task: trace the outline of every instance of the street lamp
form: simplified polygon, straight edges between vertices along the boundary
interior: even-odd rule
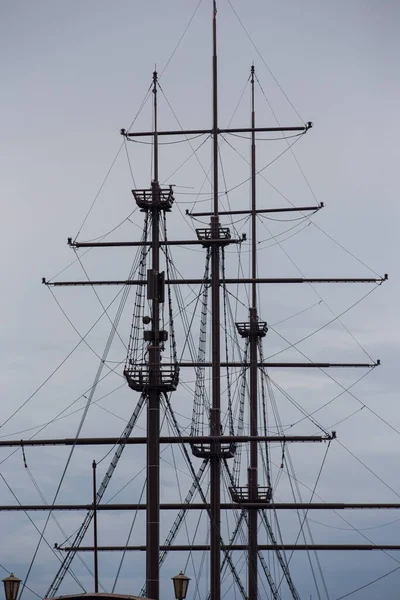
[[[15,577],[13,573],[11,573],[10,576],[2,580],[4,584],[5,594],[6,600],[16,600],[21,581],[19,578]]]
[[[176,600],[185,600],[190,579],[184,575],[182,571],[179,574],[172,578],[174,587],[175,596]]]

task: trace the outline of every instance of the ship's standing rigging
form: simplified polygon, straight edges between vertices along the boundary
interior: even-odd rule
[[[265,209],[258,209],[256,198],[256,132],[266,132],[306,134],[312,123],[294,127],[256,127],[255,94],[255,68],[251,67],[251,122],[249,127],[220,129],[218,116],[217,7],[213,0],[213,123],[210,129],[167,131],[159,130],[157,101],[159,86],[157,72],[153,73],[152,87],[154,128],[147,132],[122,131],[125,140],[142,137],[152,139],[153,159],[153,175],[150,188],[133,190],[135,201],[145,218],[141,242],[105,243],[69,241],[74,249],[107,246],[138,246],[138,259],[129,279],[120,281],[43,282],[50,286],[123,284],[127,289],[134,285],[136,290],[132,328],[124,375],[130,388],[139,395],[137,406],[120,439],[106,475],[97,494],[97,502],[101,499],[124,448],[129,441],[140,410],[146,405],[147,417],[146,437],[141,440],[146,446],[146,504],[140,508],[146,511],[146,585],[142,592],[154,600],[160,600],[160,566],[169,550],[174,551],[173,541],[186,511],[194,510],[192,500],[198,494],[208,517],[209,543],[201,545],[193,543],[174,546],[188,553],[205,548],[210,554],[209,600],[221,600],[221,573],[229,569],[236,589],[245,600],[257,600],[262,594],[258,588],[261,575],[265,576],[270,597],[276,600],[283,597],[281,589],[284,579],[293,598],[299,598],[291,575],[283,541],[276,538],[269,516],[272,507],[279,509],[270,472],[269,443],[282,443],[282,464],[286,444],[300,442],[329,442],[335,438],[334,432],[322,431],[322,435],[289,436],[285,434],[269,435],[265,425],[260,433],[260,424],[266,416],[258,411],[266,402],[264,389],[270,384],[266,367],[329,368],[329,363],[270,363],[263,358],[262,342],[269,330],[258,307],[258,286],[264,284],[281,284],[347,282],[380,284],[386,278],[260,278],[257,267],[257,218]],[[159,141],[161,136],[187,136],[208,134],[211,138],[213,159],[212,206],[210,212],[190,214],[211,218],[207,226],[196,230],[198,240],[169,240],[166,227],[167,215],[173,208],[174,194],[172,187],[164,187],[159,180]],[[227,277],[225,271],[225,250],[232,245],[240,245],[244,239],[234,235],[220,220],[219,137],[231,133],[250,134],[251,150],[251,205],[249,210],[236,211],[249,216],[251,225],[250,277]],[[160,511],[170,508],[160,505],[160,449],[168,437],[162,434],[161,411],[173,426],[174,435],[167,441],[182,444],[193,480],[184,501],[174,505],[180,511],[165,545],[160,545]],[[198,297],[202,308],[200,323],[206,328],[206,318],[211,314],[211,359],[207,363],[204,350],[192,359],[179,361],[177,356],[171,291],[187,284],[202,286]],[[242,359],[234,361],[224,354],[221,340],[226,334],[226,303],[229,285],[249,284],[250,292],[247,319],[235,322],[237,336],[244,341]],[[180,372],[187,367],[195,370],[199,404],[194,412],[202,422],[203,430],[195,420],[196,432],[191,437],[184,434],[174,416],[172,394],[179,386]],[[169,249],[174,245],[194,244],[206,250],[206,265],[204,278],[180,278],[174,270]],[[233,368],[241,368],[241,382],[239,386],[239,426],[237,432],[232,425],[232,405],[223,406],[227,424],[221,419],[222,401],[228,393],[221,388],[222,368]],[[72,546],[62,549],[67,553],[47,596],[56,594],[88,529],[94,511],[90,511]],[[221,527],[221,510],[238,514],[236,525],[229,540],[225,539]],[[232,557],[235,551],[245,548],[247,559],[247,582],[243,579]],[[265,547],[273,551],[281,570],[277,582],[263,554]],[[249,458],[243,486],[243,471],[236,459],[242,444],[249,444]],[[248,391],[249,434],[243,434],[243,402]],[[230,502],[221,503],[221,485],[225,478],[229,481]],[[209,400],[204,390],[204,375],[206,368],[211,370],[211,392]],[[202,489],[201,478],[209,468],[209,494]],[[262,544],[259,540],[261,524],[266,528],[269,544]],[[343,364],[339,366],[370,368],[378,363]],[[238,545],[237,540],[245,524],[247,532],[245,542]],[[320,205],[295,209],[302,212],[319,210]],[[195,457],[202,460],[197,470],[187,448]],[[264,482],[259,475],[260,456],[263,462]],[[151,314],[144,314],[147,306]],[[235,214],[228,210],[223,215]],[[313,543],[305,544],[311,550]]]

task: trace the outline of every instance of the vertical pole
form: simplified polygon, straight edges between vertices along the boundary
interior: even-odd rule
[[[252,232],[251,236],[252,242],[251,246],[252,278],[252,307],[257,308],[257,287],[256,283],[257,271],[257,245],[256,241],[257,237],[256,224],[257,224],[256,201],[256,158],[255,135],[255,96],[254,92],[255,74],[255,69],[253,64],[251,70],[251,126],[252,130],[251,135],[251,226]]]
[[[98,548],[97,525],[97,496],[96,473],[96,463],[93,459],[92,467],[93,475],[93,512],[94,544],[94,590],[97,594],[99,590],[98,577]]]
[[[160,463],[159,452],[160,444],[159,440],[160,432],[160,368],[161,354],[159,342],[160,305],[159,274],[159,252],[160,248],[159,237],[159,205],[160,191],[158,179],[158,143],[157,120],[157,73],[153,73],[154,113],[154,177],[152,183],[152,205],[151,209],[152,225],[151,253],[152,259],[152,267],[150,275],[157,283],[152,287],[154,291],[152,298],[152,340],[148,348],[149,374],[149,383],[147,409],[147,478],[146,543],[146,595],[153,600],[159,600],[159,547],[160,543],[159,530],[160,497],[159,480],[159,471]]]
[[[212,307],[212,405],[210,417],[210,435],[215,436],[220,436],[220,303],[220,247],[213,243],[211,251],[211,285]],[[220,444],[216,441],[213,445],[210,461],[210,580],[211,600],[220,600],[221,595],[220,586],[220,541],[221,537],[220,524],[221,519],[220,512],[220,479],[221,473],[220,450]],[[212,239],[218,239],[219,235],[218,158],[218,108],[217,45],[217,11],[216,0],[213,0],[213,215],[211,219]]]
[[[251,126],[252,130],[251,137],[251,219],[252,240],[251,245],[252,285],[250,316],[250,390],[250,436],[258,436],[258,369],[257,365],[258,359],[257,338],[257,288],[255,280],[257,276],[256,233],[256,168],[255,145],[255,113],[254,90],[254,65],[251,69]],[[257,600],[258,594],[258,509],[250,509],[248,516],[248,600]],[[258,444],[255,440],[250,442],[250,465],[248,471],[248,477],[249,499],[253,502],[257,501],[258,493]]]

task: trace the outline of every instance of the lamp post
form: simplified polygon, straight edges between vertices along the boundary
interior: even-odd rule
[[[6,600],[16,600],[21,581],[19,578],[15,577],[12,572],[8,577],[2,580],[4,584],[5,594]]]
[[[186,576],[185,576],[182,571],[179,574],[172,578],[174,587],[175,596],[176,600],[185,600],[187,592],[190,579]]]

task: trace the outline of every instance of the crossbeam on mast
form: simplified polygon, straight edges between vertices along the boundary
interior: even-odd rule
[[[257,362],[257,368],[374,368],[381,365],[380,359],[378,359],[372,363],[342,363],[306,362]],[[179,362],[178,364],[179,368],[207,367],[211,367],[211,362],[207,361],[202,362]],[[248,363],[228,361],[230,362],[221,362],[221,367],[248,368],[249,364]],[[140,367],[145,366],[145,363],[136,363],[135,366]],[[173,366],[172,363],[162,363],[166,366]]]
[[[72,238],[68,238],[68,245],[73,248],[98,247],[136,247],[151,246],[151,241],[133,241],[111,242],[72,242]],[[160,240],[159,243],[160,246],[171,246],[204,245],[204,240]],[[238,239],[231,239],[224,241],[224,244],[239,244],[246,240],[244,238],[240,238]],[[207,239],[207,245],[217,244],[221,245],[221,238],[216,239]]]
[[[258,551],[273,551],[280,550],[303,551],[317,550],[320,551],[400,551],[400,545],[392,544],[259,544],[257,547]],[[210,551],[210,546],[206,544],[202,545],[180,545],[160,546],[160,550],[177,551],[184,551],[188,552],[195,551]],[[128,546],[98,546],[96,550],[100,551],[113,552],[117,551],[121,552],[128,551],[145,551],[147,547],[142,545]],[[55,550],[66,551],[93,552],[94,546],[69,547],[64,547],[56,546]],[[247,544],[235,544],[233,545],[221,545],[221,550],[234,551],[245,551],[249,548]]]
[[[158,136],[177,136],[200,135],[206,134],[210,135],[216,133],[217,135],[229,133],[234,133],[269,132],[301,132],[305,133],[313,127],[312,122],[308,122],[303,126],[270,127],[257,127],[253,128],[249,127],[243,128],[220,128],[212,129],[164,130],[158,131]],[[144,137],[150,137],[154,136],[154,131],[148,131],[128,132],[124,129],[121,129],[121,135],[127,138]]]
[[[225,278],[222,283],[229,285],[256,283],[257,284],[292,284],[315,283],[382,283],[389,279],[386,273],[383,277],[373,278],[272,278],[244,278],[240,279],[236,278]],[[91,286],[114,285],[147,285],[147,281],[143,280],[93,280],[71,281],[64,281],[48,282],[46,278],[42,278],[42,283],[51,287],[72,286]],[[194,285],[211,284],[211,279],[190,278],[185,279],[165,279],[166,285]]]
[[[280,510],[381,510],[396,510],[400,509],[400,503],[288,503],[274,503],[259,502],[255,503],[246,503],[245,508],[256,508],[273,511]],[[46,504],[43,505],[35,504],[0,505],[0,512],[39,511],[89,511],[93,509],[93,504],[82,503],[80,504],[56,504],[52,505]],[[147,507],[147,503],[141,504],[128,503],[116,504],[97,504],[96,511],[145,511]],[[204,511],[210,508],[209,503],[194,503],[190,504],[182,503],[162,503],[159,510],[171,510],[175,511],[185,508],[185,510],[197,510]],[[237,510],[243,506],[236,503],[221,503],[221,510]]]
[[[244,443],[252,441],[278,443],[318,443],[330,441],[337,437],[334,431],[331,435],[317,436],[303,436],[297,435],[287,436],[283,435],[269,436],[248,436],[244,435],[234,436],[227,435],[221,436],[186,436],[182,437],[176,436],[160,436],[160,444],[183,444],[212,443],[217,441],[221,443]],[[61,446],[112,445],[119,444],[121,437],[83,437],[81,438],[64,438],[4,440],[0,440],[0,447],[25,447],[48,446]],[[124,440],[124,444],[129,445],[138,445],[147,443],[147,437],[130,437]]]
[[[294,212],[311,211],[315,212],[320,210],[320,209],[324,208],[324,203],[322,202],[315,206],[288,207],[284,208],[256,209],[254,210],[255,214],[275,213]],[[252,214],[253,211],[248,209],[241,210],[220,211],[218,215],[243,215]],[[207,212],[191,212],[187,209],[185,215],[192,217],[209,216],[213,213]]]

